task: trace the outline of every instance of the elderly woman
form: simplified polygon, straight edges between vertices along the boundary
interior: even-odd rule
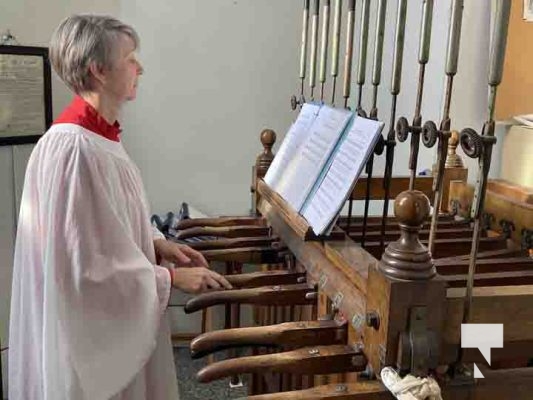
[[[123,105],[134,98],[142,68],[136,57],[138,37],[132,28],[111,17],[79,15],[65,19],[54,33],[49,50],[54,70],[77,95],[35,147],[27,167],[16,243],[10,325],[9,400],[96,400],[113,399],[136,400],[166,400],[179,398],[168,326],[165,314],[171,286],[194,293],[211,288],[231,287],[223,277],[210,270],[201,254],[185,246],[169,242],[150,226],[148,206],[139,172],[120,142],[121,129],[117,119]],[[168,269],[157,265],[156,260],[169,260],[176,268]]]

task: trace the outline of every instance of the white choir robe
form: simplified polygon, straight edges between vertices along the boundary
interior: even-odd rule
[[[166,312],[170,291],[170,273],[156,264],[153,240],[155,234],[150,224],[148,206],[139,172],[120,143],[109,140],[75,124],[55,124],[37,144],[28,163],[21,205],[14,261],[9,342],[9,400],[178,400],[177,382]]]

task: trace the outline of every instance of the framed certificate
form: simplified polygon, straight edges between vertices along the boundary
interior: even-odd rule
[[[0,145],[10,145],[34,143],[45,133],[52,123],[51,70],[48,55],[48,49],[43,47],[0,45]]]

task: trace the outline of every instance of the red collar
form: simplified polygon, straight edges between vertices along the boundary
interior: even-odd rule
[[[119,122],[115,120],[114,124],[110,124],[99,114],[95,108],[78,95],[76,95],[72,101],[63,111],[60,115],[54,122],[54,124],[65,123],[73,123],[100,135],[108,139],[116,142],[120,142],[120,135],[121,131]]]

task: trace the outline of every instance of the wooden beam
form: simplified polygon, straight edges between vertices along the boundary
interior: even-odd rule
[[[504,323],[504,341],[509,342],[529,340],[533,340],[533,286],[502,286],[498,287],[474,287],[471,323]],[[463,305],[466,288],[451,288],[447,290],[445,328],[443,334],[444,343],[460,344],[461,325],[463,316]]]
[[[357,288],[356,280],[352,274],[346,275],[343,271],[344,265],[339,266],[336,261],[327,257],[323,244],[319,242],[308,242],[302,241],[298,234],[287,224],[281,215],[277,213],[275,208],[266,202],[261,201],[259,207],[261,214],[265,217],[275,233],[279,236],[298,260],[298,261],[304,265],[309,276],[313,280],[319,284],[319,289],[335,302],[336,298],[338,302],[337,307],[350,322],[356,316],[364,316],[366,309],[364,292]]]

